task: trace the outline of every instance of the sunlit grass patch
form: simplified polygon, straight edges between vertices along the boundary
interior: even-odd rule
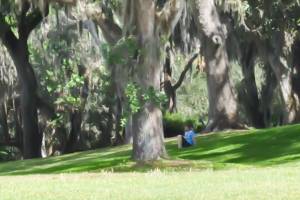
[[[133,171],[144,172],[156,169],[162,169],[168,171],[181,171],[213,169],[244,168],[284,165],[296,165],[300,160],[300,125],[294,125],[283,127],[260,130],[238,131],[230,131],[206,135],[201,135],[197,137],[197,145],[193,147],[181,149],[177,149],[176,139],[166,139],[166,145],[170,159],[158,161],[153,163],[144,163],[144,165],[138,165],[131,160],[131,149],[130,145],[121,146],[112,148],[100,149],[84,152],[79,152],[71,154],[43,159],[36,159],[30,160],[9,162],[0,164],[0,175],[48,174],[67,173],[90,172],[112,171],[119,172],[128,172]]]
[[[121,200],[180,200],[184,199],[189,200],[226,200],[230,199],[239,200],[249,199],[262,200],[268,199],[277,200],[296,200],[300,199],[299,183],[300,177],[300,167],[283,167],[277,166],[275,167],[241,169],[232,168],[227,170],[213,171],[215,170],[189,171],[185,172],[175,171],[154,170],[144,173],[133,172],[127,173],[114,173],[110,172],[65,174],[49,175],[5,176],[0,177],[0,190],[1,200],[30,200],[34,199],[53,200],[65,200],[69,199],[76,200],[89,200],[98,199]]]

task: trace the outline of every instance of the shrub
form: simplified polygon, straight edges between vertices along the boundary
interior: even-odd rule
[[[1,147],[0,148],[0,162],[4,161],[8,161],[21,159],[21,153],[18,148],[9,146],[3,146]]]
[[[163,118],[164,132],[165,137],[173,137],[184,133],[184,126],[187,125],[193,125],[195,132],[199,133],[204,128],[202,124],[199,122],[199,118],[197,116],[193,117],[188,117],[183,115],[179,113],[166,113]]]
[[[7,160],[8,154],[8,153],[4,147],[0,147],[0,161],[4,161]]]

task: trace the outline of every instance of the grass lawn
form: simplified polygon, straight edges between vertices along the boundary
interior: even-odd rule
[[[183,199],[300,199],[300,125],[294,125],[280,128],[223,133],[201,136],[197,137],[197,146],[178,151],[175,139],[168,140],[166,144],[171,159],[140,166],[130,160],[131,151],[130,146],[102,149],[43,159],[9,162],[0,164],[0,200],[25,199],[56,199],[60,200],[71,199]]]

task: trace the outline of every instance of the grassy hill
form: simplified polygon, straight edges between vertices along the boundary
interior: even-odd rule
[[[279,128],[221,133],[198,136],[196,147],[178,150],[175,139],[170,139],[166,143],[170,159],[144,165],[138,165],[130,160],[131,150],[130,146],[124,146],[77,153],[43,159],[9,162],[0,164],[0,192],[1,200],[22,199],[22,200],[39,199],[50,200],[59,199],[63,200],[68,199],[76,200],[87,199],[110,199],[115,200],[126,199],[156,199],[172,200],[186,199],[190,200],[213,199],[300,199],[300,194],[299,190],[300,182],[300,125],[293,125]]]
[[[166,142],[168,152],[170,156],[170,160],[149,164],[149,168],[158,168],[177,169],[186,168],[201,169],[206,168],[221,169],[231,167],[253,167],[272,166],[282,164],[291,164],[300,162],[300,125],[289,126],[262,130],[256,130],[210,134],[197,137],[197,146],[179,150],[175,139],[171,139]],[[120,146],[122,147],[109,148],[77,153],[49,158],[10,162],[0,164],[0,175],[17,175],[80,172],[117,171],[148,170],[147,166],[140,167],[130,160],[131,150],[130,146]]]

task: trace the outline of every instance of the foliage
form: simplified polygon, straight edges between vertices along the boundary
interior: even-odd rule
[[[110,45],[106,44],[102,44],[101,46],[103,57],[104,57],[106,61],[108,66],[119,64],[123,64],[121,65],[127,64],[128,60],[133,59],[136,54],[138,50],[137,41],[132,37],[122,37],[112,48]]]
[[[51,106],[57,116],[55,119],[39,119],[46,122],[46,128],[49,132],[59,126],[70,127],[70,114],[78,111],[82,112],[83,134],[91,143],[95,141],[90,136],[101,129],[101,133],[109,132],[107,128],[114,112],[112,108],[116,103],[116,96],[112,89],[114,84],[112,69],[115,65],[122,68],[128,74],[117,74],[122,77],[134,73],[136,62],[139,56],[143,54],[143,50],[138,48],[137,38],[124,36],[112,47],[102,41],[100,47],[94,44],[93,36],[82,29],[88,29],[84,23],[86,18],[79,8],[64,10],[56,3],[50,10],[49,15],[43,22],[41,28],[30,35],[29,46],[30,61],[33,65],[39,86],[39,96]],[[264,42],[271,39],[274,33],[280,32],[285,36],[284,52],[290,53],[293,42],[299,35],[300,10],[299,1],[277,1],[215,0],[216,4],[220,10],[228,15],[235,30],[250,33],[250,37],[243,36],[242,40],[246,40],[252,37],[258,38]],[[183,126],[187,123],[192,123],[198,132],[203,126],[199,121],[199,117],[203,122],[207,120],[209,100],[205,72],[191,70],[182,87],[178,89],[177,96],[179,114],[164,114],[165,133],[179,134],[183,132]],[[126,95],[122,123],[122,127],[126,125],[128,117],[140,111],[148,102],[159,106],[166,101],[165,95],[151,87],[147,88],[140,88],[137,84],[130,81],[131,77],[128,77],[129,81],[123,84]],[[0,19],[2,24],[7,23],[17,38],[19,33],[17,28],[21,18],[20,5],[26,1],[14,1],[0,0]],[[121,0],[93,0],[97,6],[101,6],[103,10],[107,9],[109,15],[118,15],[123,5]],[[272,104],[272,111],[273,125],[280,124],[283,104],[277,91]],[[7,83],[6,76],[10,76],[9,70],[3,73],[5,66],[12,64],[5,63],[8,59],[3,53],[0,57],[1,61],[5,60],[1,66],[0,73],[0,93],[4,91],[2,82],[16,85],[14,76]],[[177,80],[182,71],[184,57],[188,56],[181,52],[175,52],[176,58],[173,69],[173,77]],[[45,4],[52,1],[43,1],[31,0],[28,12],[23,16],[28,17],[36,11],[44,12]],[[237,64],[231,64],[231,79],[237,87],[241,87],[241,72]],[[189,36],[197,35],[192,19],[183,19],[178,29],[188,28],[182,31],[195,31]],[[256,70],[255,74],[259,92],[260,94],[263,81],[262,71]],[[158,0],[157,3],[160,8],[165,5],[166,0]],[[162,35],[161,44],[166,43],[170,39]],[[18,97],[18,88],[12,87],[15,92],[14,96]],[[122,19],[113,17],[121,24]],[[2,151],[2,156],[7,156],[6,151]],[[95,30],[97,37],[99,30]],[[83,4],[90,2],[84,0]],[[53,136],[48,133],[49,138]],[[103,66],[106,61],[106,68]]]
[[[82,126],[80,132],[80,149],[86,149],[98,147],[101,141],[101,136],[106,133],[106,127],[109,126],[108,121],[108,112],[107,108],[108,104],[109,83],[111,80],[104,65],[100,51],[100,47],[94,44],[95,38],[91,37],[88,31],[84,29],[79,33],[76,22],[66,19],[65,13],[58,10],[55,12],[51,12],[47,19],[40,29],[39,29],[32,34],[29,41],[30,55],[30,60],[33,65],[39,85],[39,91],[40,95],[53,109],[57,118],[51,118],[46,120],[43,132],[47,140],[46,144],[52,144],[57,138],[62,137],[63,133],[53,134],[53,131],[58,127],[66,130],[66,134],[70,133],[71,127],[71,116],[75,113],[82,113]]]
[[[2,161],[5,160],[3,161],[7,160],[8,154],[8,153],[5,148],[1,147],[0,150],[0,161]]]
[[[198,70],[192,69],[187,75],[182,86],[178,89],[177,96],[178,112],[183,114],[185,117],[190,116],[194,116],[198,115],[204,121],[208,120],[206,119],[208,112],[208,95],[206,79],[206,74]],[[184,58],[180,53],[176,53],[175,56],[173,71],[175,81],[176,79],[177,81],[185,65]]]
[[[165,137],[171,137],[179,135],[182,135],[184,132],[184,127],[188,125],[192,125],[196,133],[200,133],[204,127],[203,128],[204,124],[202,124],[198,116],[190,117],[182,115],[184,114],[176,113],[168,113],[168,112],[164,114],[163,121]]]
[[[125,105],[124,110],[125,110],[121,124],[124,128],[125,127],[129,116],[133,115],[137,113],[143,108],[145,104],[150,103],[160,107],[163,103],[165,103],[167,99],[164,93],[159,91],[157,91],[152,87],[147,88],[145,91],[135,83],[128,83],[126,88],[125,90],[125,94],[127,98],[127,105]]]
[[[0,162],[10,161],[15,160],[17,160],[21,158],[21,154],[20,150],[15,147],[5,146],[0,146]]]
[[[63,119],[65,115],[64,112],[69,112],[80,109],[82,105],[81,90],[83,86],[84,82],[84,77],[79,74],[79,65],[81,64],[81,60],[75,57],[77,55],[72,55],[73,47],[69,45],[69,41],[65,40],[62,37],[59,42],[56,38],[49,38],[39,45],[38,46],[39,42],[35,44],[30,42],[30,58],[35,68],[37,66],[44,65],[43,68],[38,67],[37,69],[40,81],[40,86],[41,90],[45,95],[50,97],[48,101],[51,100],[56,107],[59,112],[57,114],[57,118],[53,120],[50,124],[56,126],[63,124],[66,119]],[[47,53],[48,59],[41,59],[41,54]],[[54,68],[53,65],[57,65]]]

